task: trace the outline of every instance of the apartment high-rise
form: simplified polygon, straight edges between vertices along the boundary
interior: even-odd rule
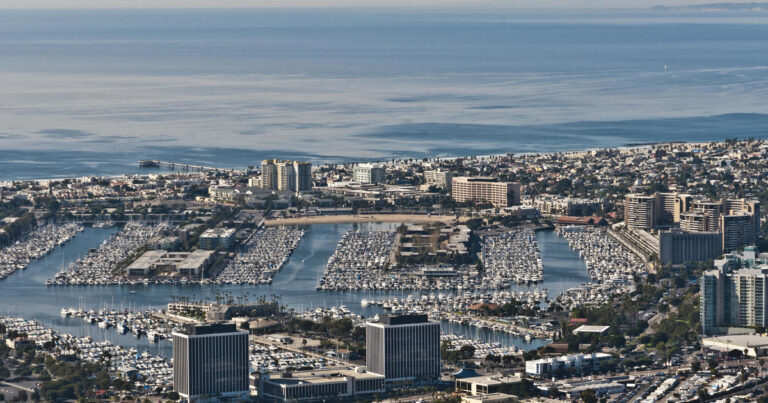
[[[386,170],[383,166],[374,164],[357,164],[353,169],[353,182],[364,184],[375,184],[384,183],[386,180]]]
[[[675,207],[673,219],[674,222],[677,223],[681,221],[681,215],[689,211],[690,209],[693,196],[689,194],[677,194],[677,197],[675,199]]]
[[[636,229],[649,230],[655,228],[657,220],[657,204],[655,196],[651,196],[639,194],[628,194],[625,198],[625,223],[628,228]]]
[[[377,322],[366,322],[366,366],[368,371],[385,376],[388,381],[397,380],[412,380],[420,382],[430,382],[438,379],[440,375],[440,327],[439,323],[429,321],[426,315],[406,315],[396,316],[386,315]]]
[[[506,207],[520,204],[520,184],[515,182],[501,182],[494,178],[490,177],[454,177],[452,180],[452,197],[457,202],[486,202],[490,203],[495,207]]]
[[[689,232],[679,229],[673,229],[669,231],[663,231],[659,233],[659,257],[663,265],[671,264],[676,265],[692,262],[706,261],[721,256],[722,250],[721,234],[717,232],[701,232],[699,231]]]
[[[269,160],[263,160],[261,163],[261,187],[265,189],[269,189],[276,190],[278,189],[276,160],[271,159]]]
[[[658,213],[656,218],[657,222],[656,225],[660,224],[668,226],[672,225],[675,221],[675,215],[678,204],[677,200],[679,196],[675,193],[656,193],[656,204]]]
[[[722,235],[722,246],[724,251],[728,252],[746,245],[753,244],[756,240],[754,227],[755,223],[754,216],[747,214],[741,214],[737,215],[720,215],[719,229]]]
[[[429,186],[436,186],[434,187],[445,189],[450,191],[452,184],[452,173],[441,169],[436,170],[428,170],[424,172],[425,183]]]
[[[715,269],[703,272],[701,280],[701,314],[702,333],[708,335],[724,332],[726,327],[745,327],[768,326],[768,277],[768,265],[761,264],[755,265],[756,248],[747,246],[743,254],[739,255],[727,254],[724,258],[715,261]]]
[[[312,179],[311,166],[312,166],[310,162],[294,161],[293,164],[296,178],[295,181],[295,191],[299,192],[308,191],[312,190]]]
[[[744,199],[725,199],[717,201],[702,199],[695,199],[692,195],[669,193],[657,193],[651,196],[639,194],[630,194],[626,196],[625,205],[625,222],[628,228],[646,230],[654,229],[660,226],[678,223],[681,230],[689,232],[721,233],[722,250],[727,252],[755,242],[760,234],[760,205],[759,201]]]
[[[296,172],[292,161],[280,161],[276,164],[277,174],[277,186],[278,190],[287,191],[295,191],[296,185]]]
[[[174,389],[185,401],[194,402],[214,399],[217,401],[246,399],[249,394],[249,372],[248,333],[237,330],[235,324],[213,324],[200,326],[188,325],[181,331],[173,333],[173,349]]]
[[[724,201],[724,214],[729,215],[747,214],[753,216],[754,223],[755,237],[760,237],[760,218],[761,214],[760,207],[760,202],[756,200],[742,199],[728,199]]]
[[[698,200],[693,200],[691,206],[691,211],[701,214],[705,217],[705,222],[704,231],[709,232],[719,231],[720,216],[722,211],[722,204],[720,201]]]
[[[685,212],[680,215],[680,219],[679,224],[681,230],[692,232],[707,232],[707,228],[709,228],[708,221],[708,217],[701,213],[695,212]]]
[[[265,189],[288,191],[295,192],[308,191],[312,189],[311,163],[300,161],[281,161],[272,159],[270,160],[263,160],[261,164],[261,187]]]

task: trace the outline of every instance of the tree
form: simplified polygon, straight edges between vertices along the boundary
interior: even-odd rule
[[[699,360],[695,360],[691,362],[691,371],[695,373],[700,371],[701,369],[701,363]]]
[[[587,389],[583,391],[582,391],[580,395],[580,396],[584,403],[598,403],[598,400],[595,391],[591,389]]]
[[[474,357],[475,349],[475,347],[471,345],[465,345],[460,348],[460,354],[463,360],[464,359],[470,359]]]

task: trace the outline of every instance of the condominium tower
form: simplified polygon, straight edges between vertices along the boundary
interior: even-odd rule
[[[701,313],[702,332],[707,335],[724,332],[726,327],[745,327],[768,326],[768,295],[766,295],[768,284],[768,265],[753,265],[742,259],[733,255],[726,255],[724,259],[715,261],[716,269],[703,272],[701,280]],[[744,254],[754,253],[754,247],[748,247]]]
[[[262,161],[261,166],[261,187],[267,189],[297,192],[307,191],[312,189],[311,163],[299,161],[281,161],[272,159]]]
[[[452,193],[453,199],[457,202],[486,202],[490,203],[495,207],[506,207],[520,204],[520,184],[515,182],[501,182],[494,178],[488,177],[454,177],[452,180]]]
[[[384,183],[386,179],[386,170],[383,166],[374,164],[357,164],[353,169],[353,182],[364,184],[375,184]]]
[[[435,170],[428,170],[424,172],[424,177],[425,181],[428,186],[434,186],[438,188],[445,189],[450,191],[452,184],[452,173],[441,169]]]

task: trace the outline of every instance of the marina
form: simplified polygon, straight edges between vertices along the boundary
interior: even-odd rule
[[[395,240],[395,233],[387,231],[368,231],[358,232],[348,231],[341,239],[334,253],[329,259],[317,288],[319,290],[360,290],[391,289],[408,287],[409,285],[397,281],[392,273],[385,270],[390,266],[390,262]]]
[[[107,361],[109,372],[126,372],[135,371],[139,374],[136,386],[140,388],[146,387],[153,389],[159,388],[170,390],[172,386],[173,370],[171,364],[165,359],[146,352],[141,352],[135,348],[129,348],[106,341],[95,341],[90,337],[77,337],[51,329],[34,320],[0,316],[0,321],[10,330],[25,334],[35,343],[41,346],[46,343],[54,342],[61,351],[62,355],[73,355],[84,361],[95,363],[105,361],[105,357],[110,357]]]
[[[44,256],[49,253],[56,247],[65,243],[71,239],[79,232],[83,230],[84,226],[74,223],[60,224],[62,225],[52,224],[44,225],[36,228],[24,237],[11,245],[4,247],[0,249],[0,280],[4,279],[13,272],[26,269],[31,262]]]
[[[220,284],[271,284],[274,276],[288,262],[289,258],[306,233],[305,229],[295,226],[285,226],[281,227],[269,227],[255,230],[244,244],[241,251],[231,260],[218,276],[215,281]]]
[[[71,263],[56,274],[54,279],[47,281],[47,285],[102,285],[115,284],[120,285],[127,282],[121,270],[127,259],[136,253],[139,249],[144,247],[148,240],[161,233],[172,229],[173,225],[164,223],[153,225],[137,222],[128,222],[115,235],[101,244],[98,249],[90,251],[86,256]]]
[[[530,229],[523,229],[482,236],[481,260],[483,264],[484,274],[482,282],[483,288],[508,288],[511,282],[520,283],[537,283],[543,280],[543,267],[540,256],[540,252],[537,245],[535,232]]]
[[[629,294],[635,290],[635,277],[643,277],[647,275],[646,267],[639,257],[609,236],[605,231],[592,228],[576,227],[569,226],[557,229],[557,234],[568,240],[569,247],[578,253],[585,263],[587,271],[594,282],[565,290],[558,298],[558,304],[570,309],[584,305],[597,305],[608,302],[613,294]]]
[[[88,337],[166,357],[170,357],[170,342],[150,343],[145,337],[137,338],[130,332],[121,335],[115,328],[104,329],[78,318],[61,316],[61,308],[76,307],[86,310],[95,309],[120,310],[130,306],[134,312],[164,309],[173,297],[188,297],[194,300],[214,299],[217,294],[228,292],[235,296],[281,295],[280,303],[299,312],[326,307],[347,307],[351,312],[366,319],[387,312],[382,306],[360,303],[364,300],[374,301],[397,297],[406,301],[409,294],[420,299],[424,292],[417,290],[409,292],[397,290],[377,291],[316,291],[317,282],[341,238],[350,230],[372,231],[394,229],[392,224],[324,224],[312,226],[281,270],[274,275],[273,283],[269,285],[190,284],[185,286],[177,284],[164,284],[108,286],[95,286],[45,287],[45,281],[60,270],[87,254],[89,250],[112,238],[119,228],[87,228],[71,241],[30,264],[29,269],[15,273],[0,283],[0,314],[37,320],[45,326],[80,337]],[[553,298],[565,290],[590,281],[583,262],[568,246],[567,242],[553,231],[538,231],[536,235],[544,268],[544,281],[536,287],[512,285],[509,292],[541,290],[547,289],[548,298]],[[534,340],[526,344],[524,337],[465,324],[442,321],[444,332],[483,342],[498,342],[504,347],[516,347],[525,351],[540,346],[545,340]],[[455,291],[447,290],[442,293],[453,295]]]

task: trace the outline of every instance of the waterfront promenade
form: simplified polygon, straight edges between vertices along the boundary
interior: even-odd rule
[[[296,225],[329,224],[364,223],[371,223],[375,222],[388,223],[414,223],[418,224],[427,223],[448,223],[461,222],[467,220],[463,217],[458,217],[451,215],[384,214],[368,214],[358,215],[334,215],[280,218],[265,220],[265,226]]]

